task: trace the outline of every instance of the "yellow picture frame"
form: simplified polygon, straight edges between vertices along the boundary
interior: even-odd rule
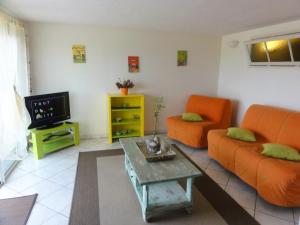
[[[177,53],[177,66],[187,66],[187,56],[188,52],[185,50],[178,50]]]
[[[73,62],[76,63],[86,63],[86,57],[85,46],[83,45],[73,45],[72,48],[73,58]]]

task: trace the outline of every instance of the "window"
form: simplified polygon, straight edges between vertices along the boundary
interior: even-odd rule
[[[268,62],[268,60],[266,52],[265,43],[263,42],[258,42],[260,43],[255,43],[251,45],[251,49],[250,53],[251,61],[254,62]]]
[[[267,50],[270,58],[270,62],[290,62],[291,60],[290,52],[289,49],[288,44],[288,40],[276,40],[272,41],[267,41],[266,44]]]
[[[245,42],[249,55],[250,65],[300,65],[300,33],[295,34],[285,35],[269,38],[261,39]]]
[[[299,63],[300,59],[300,38],[294,38],[290,40],[292,50],[294,59],[294,61],[298,61]]]
[[[27,133],[28,121],[26,115],[26,110],[23,99],[24,96],[29,95],[29,78],[27,68],[27,60],[25,36],[25,30],[23,24],[14,18],[0,11],[0,94],[0,100],[1,104],[0,111],[0,178],[2,182],[6,175],[14,164],[15,160],[19,160],[25,157],[27,152],[27,141],[26,137]]]

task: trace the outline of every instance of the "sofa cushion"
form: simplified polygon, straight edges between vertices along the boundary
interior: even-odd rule
[[[300,113],[298,112],[291,112],[289,116],[284,123],[280,131],[276,140],[276,144],[277,143],[288,145],[294,148],[300,152],[300,127]]]
[[[267,144],[263,144],[263,149],[262,153],[263,155],[275,158],[290,160],[295,161],[300,161],[300,155],[297,150],[294,149],[286,145],[277,144],[271,143],[265,143]]]
[[[257,182],[257,169],[260,163],[267,158],[261,154],[262,148],[262,144],[260,143],[255,143],[251,144],[247,145],[249,146],[244,146],[238,149],[236,153],[235,162],[235,174],[239,176],[240,178],[253,187],[256,188]]]
[[[266,143],[277,143],[281,144],[288,145],[300,151],[300,128],[300,112],[297,112],[285,109],[280,108],[261,105],[251,105],[247,111],[242,122],[241,127],[252,130],[255,134],[260,136],[264,139]]]
[[[265,139],[266,142],[270,142],[277,143],[277,138],[279,133],[282,128],[282,126],[288,117],[289,115],[289,111],[272,107],[261,105],[251,105],[245,114],[244,118],[240,127],[248,129],[261,136]]]
[[[227,135],[227,130],[223,129],[219,129],[217,130],[211,130],[208,134],[208,150],[209,148],[208,154],[215,159],[226,168],[233,172],[235,171],[235,165],[236,153],[238,149],[245,147],[251,148],[253,146],[260,145],[260,141],[255,144],[252,141],[251,143],[229,138]]]
[[[207,132],[211,129],[216,127],[217,125],[216,123],[206,120],[199,122],[189,122],[182,120],[181,116],[173,116],[167,118],[168,133],[168,137],[178,140],[185,144],[195,148],[207,146],[207,142],[206,138],[207,136]]]
[[[182,119],[186,121],[190,121],[194,122],[197,121],[195,122],[203,121],[203,118],[201,117],[202,116],[196,113],[183,113],[182,115]]]
[[[257,186],[256,188],[259,194],[266,200],[280,206],[284,206],[288,207],[293,206],[299,206],[300,200],[300,163],[296,162],[272,158],[266,158],[259,166],[257,172]]]
[[[227,128],[228,124],[230,123],[231,117],[231,110],[232,112],[231,104],[230,100],[226,99],[212,97],[196,95],[191,95],[188,100],[185,108],[185,112],[191,112],[200,114],[203,118],[207,119],[210,121],[218,123],[224,123],[225,127]],[[222,128],[224,127],[219,127]]]
[[[239,140],[252,142],[256,141],[256,140],[255,136],[253,132],[247,129],[236,127],[230,127],[232,128],[228,128],[227,136],[231,138],[237,139]]]

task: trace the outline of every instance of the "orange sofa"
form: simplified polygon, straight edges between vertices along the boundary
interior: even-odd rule
[[[230,126],[232,111],[232,105],[230,100],[212,97],[195,95],[191,95],[188,100],[185,108],[185,112],[196,113],[200,114],[204,120],[200,122],[188,122],[181,119],[181,116],[172,116],[167,118],[167,135],[171,138],[179,141],[189,146],[196,148],[200,148],[207,147],[207,134],[209,130],[214,129],[222,128],[226,128]]]
[[[244,181],[256,189],[259,194],[267,201],[279,206],[292,207],[300,206],[300,162],[296,162],[277,159],[264,156],[261,153],[263,143],[277,143],[291,146],[299,150],[300,148],[300,112],[296,112],[268,106],[258,105],[251,105],[247,111],[242,122],[241,127],[254,131],[257,141],[253,143],[240,141],[229,138],[226,134],[228,130],[218,130],[210,131],[208,135],[208,154],[226,168],[237,175]]]

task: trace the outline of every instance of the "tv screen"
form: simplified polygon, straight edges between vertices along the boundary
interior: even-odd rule
[[[54,124],[65,120],[70,119],[69,95],[68,92],[62,92],[58,93],[55,93],[42,95],[38,95],[25,97],[25,104],[28,111],[30,115],[32,123],[28,127],[29,129],[43,127],[50,127]]]

